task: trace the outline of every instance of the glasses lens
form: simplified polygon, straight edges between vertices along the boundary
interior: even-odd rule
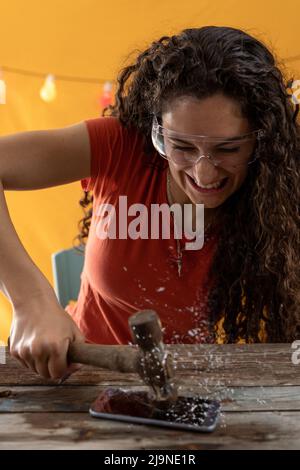
[[[152,142],[155,148],[164,158],[168,158],[166,154],[165,148],[164,137],[163,133],[161,132],[159,128],[162,127],[157,124],[154,123],[152,127]]]
[[[238,141],[229,145],[227,144],[221,147],[217,147],[212,150],[213,158],[215,164],[229,170],[233,170],[242,167],[251,163],[255,161],[257,155],[254,151],[255,141],[255,136],[251,139]]]

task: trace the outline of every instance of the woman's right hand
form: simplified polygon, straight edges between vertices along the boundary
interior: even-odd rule
[[[68,364],[67,355],[69,344],[74,341],[79,341],[84,342],[84,337],[70,316],[59,304],[53,291],[46,295],[39,294],[25,301],[20,305],[14,307],[13,318],[10,335],[10,354],[16,358],[25,366],[31,369],[42,377],[55,379],[62,378],[76,370],[76,365]]]

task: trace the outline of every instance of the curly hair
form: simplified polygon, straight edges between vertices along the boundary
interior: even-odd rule
[[[214,282],[208,300],[213,328],[222,318],[226,342],[235,342],[242,338],[247,342],[259,342],[262,323],[269,342],[293,341],[300,333],[300,164],[299,126],[296,119],[300,107],[294,105],[288,92],[288,84],[273,55],[263,43],[241,30],[228,27],[208,26],[183,30],[179,35],[165,36],[152,43],[149,48],[138,55],[134,63],[122,69],[118,76],[115,104],[104,110],[103,115],[115,115],[125,127],[133,127],[145,137],[145,153],[150,155],[153,150],[151,139],[152,115],[162,113],[171,100],[180,96],[191,96],[201,99],[219,92],[238,101],[243,114],[255,128],[264,130],[264,136],[255,151],[260,155],[255,163],[249,166],[247,177],[241,188],[227,199],[222,206],[220,214],[222,224],[216,253],[211,267],[210,278]],[[87,237],[91,213],[91,208],[82,221],[81,242]],[[81,202],[83,207],[93,201],[86,193]]]

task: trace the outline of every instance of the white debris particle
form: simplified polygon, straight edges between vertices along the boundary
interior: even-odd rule
[[[192,337],[197,336],[195,335],[199,334],[199,328],[195,328],[197,329],[193,329],[189,330],[187,334]]]
[[[192,306],[190,307],[186,307],[186,310],[192,312],[194,312],[194,307]]]
[[[156,292],[163,292],[165,289],[165,287],[158,287],[156,290]]]
[[[123,266],[123,270],[126,271],[127,271],[127,267],[125,266]]]

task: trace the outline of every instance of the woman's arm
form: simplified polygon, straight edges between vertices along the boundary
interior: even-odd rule
[[[4,190],[26,190],[50,187],[78,180],[90,175],[90,154],[88,134],[84,122],[64,129],[20,133],[0,138],[0,288],[11,301],[14,313],[10,339],[10,352],[24,364],[45,377],[59,377],[65,374],[68,366],[66,358],[69,342],[75,340],[83,340],[82,335],[70,317],[61,307],[50,284],[31,259],[20,241],[11,221],[5,199]]]
[[[4,190],[29,190],[40,189],[70,183],[84,178],[90,174],[90,149],[88,131],[85,123],[82,122],[65,128],[49,130],[22,132],[0,137],[0,179],[2,182]]]

